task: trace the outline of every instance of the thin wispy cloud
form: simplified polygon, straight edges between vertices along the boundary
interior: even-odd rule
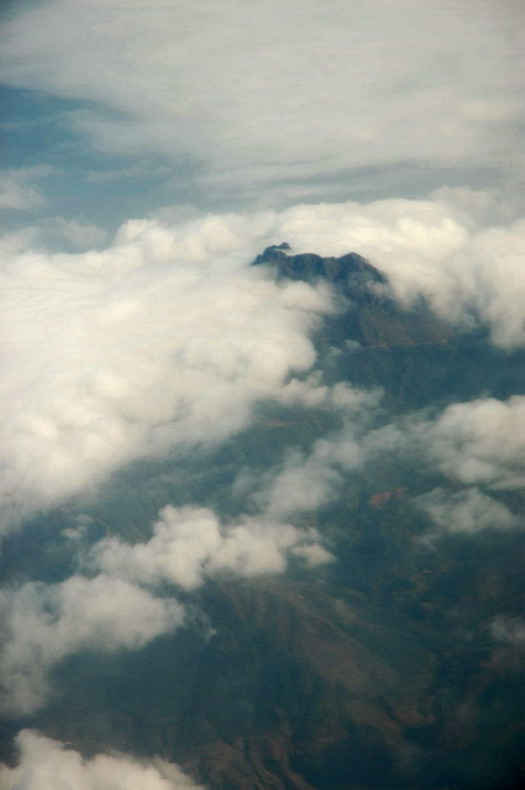
[[[68,112],[70,126],[92,144],[112,154],[162,153],[208,188],[230,191],[316,181],[318,188],[355,169],[393,167],[410,163],[429,168],[489,169],[501,183],[523,178],[519,127],[523,120],[523,87],[518,77],[523,56],[519,31],[523,16],[520,2],[447,2],[434,6],[409,0],[393,4],[385,0],[322,4],[312,0],[296,5],[273,0],[264,4],[231,0],[200,4],[198,9],[181,2],[114,2],[109,6],[93,0],[55,0],[23,10],[5,25],[2,38],[4,80],[12,86],[46,91],[64,99],[87,103]]]
[[[0,211],[7,211],[26,212],[42,206],[45,202],[44,194],[38,185],[38,180],[49,173],[49,169],[45,167],[31,167],[0,171]]]

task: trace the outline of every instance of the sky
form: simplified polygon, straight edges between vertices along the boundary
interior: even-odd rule
[[[52,0],[43,3],[14,1],[4,11],[1,38],[6,161],[2,184],[2,203],[9,211],[38,211],[34,216],[109,228],[126,219],[175,206],[175,210],[248,210],[256,206],[278,208],[305,201],[420,197],[443,185],[506,190],[511,195],[519,194],[524,175],[521,151],[523,120],[523,5],[513,0],[445,0],[437,5],[409,0],[358,0],[354,3],[308,0],[300,4],[273,0],[265,3],[230,1],[192,3],[170,0],[149,3]],[[69,228],[78,243],[97,243],[96,232]],[[67,237],[68,225],[53,228]]]
[[[294,513],[318,506],[338,490],[342,474],[394,442],[465,486],[451,502],[439,488],[425,494],[419,503],[439,528],[472,533],[482,511],[503,528],[515,527],[512,514],[486,491],[517,488],[523,481],[525,398],[452,404],[433,418],[420,414],[367,434],[366,414],[377,407],[380,394],[327,386],[310,374],[316,362],[312,334],[338,307],[327,286],[278,281],[249,262],[268,245],[288,241],[294,251],[336,255],[355,250],[387,274],[394,299],[409,306],[423,295],[437,315],[462,327],[485,325],[494,346],[510,352],[525,345],[525,220],[519,200],[524,188],[525,56],[522,40],[525,10],[520,0],[354,0],[266,0],[150,0],[14,0],[3,7],[0,37],[0,273],[2,298],[0,473],[1,535],[22,528],[25,520],[94,489],[128,464],[198,447],[216,447],[250,425],[258,402],[313,405],[349,415],[345,429],[305,453],[286,456],[262,479],[237,481],[251,497],[251,512],[228,524],[198,503],[189,509],[166,506],[151,526],[151,539],[136,549],[114,538],[99,542],[89,559],[90,571],[51,586],[31,581],[2,593],[13,636],[0,660],[6,679],[24,666],[4,701],[7,710],[28,713],[42,706],[50,693],[47,674],[62,658],[98,641],[102,652],[141,644],[184,625],[184,605],[154,592],[162,580],[191,592],[223,569],[242,575],[285,572],[289,562],[300,560],[309,567],[334,561],[315,530],[294,526]],[[51,788],[48,779],[27,778],[53,761],[82,788],[105,789],[98,766],[39,734],[20,733],[21,767],[0,774],[0,787]],[[194,787],[174,766],[145,766],[123,756],[111,762],[115,787]],[[82,629],[77,618],[80,598],[85,608]]]

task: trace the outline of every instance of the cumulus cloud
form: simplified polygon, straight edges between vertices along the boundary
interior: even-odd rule
[[[190,507],[176,508],[167,505],[159,514],[160,518],[153,528],[153,536],[148,542],[129,545],[114,537],[101,540],[91,549],[92,564],[110,575],[150,585],[166,581],[187,590],[192,590],[203,584],[205,579],[227,572],[242,577],[251,577],[263,574],[284,572],[289,557],[299,557],[311,567],[334,559],[318,542],[318,535],[314,529],[304,530],[288,524],[272,523],[261,519],[245,517],[233,525],[223,526],[213,512],[205,508]]]
[[[231,524],[222,524],[214,513],[207,508],[166,506],[160,512],[149,540],[132,545],[114,537],[103,538],[88,549],[87,564],[94,577],[75,575],[57,585],[31,581],[19,587],[7,587],[0,591],[2,646],[0,653],[0,705],[5,715],[29,715],[43,706],[50,695],[49,674],[67,656],[80,652],[92,651],[110,654],[122,649],[139,649],[152,640],[183,625],[186,615],[184,607],[173,598],[157,597],[159,587],[165,583],[191,593],[208,579],[223,575],[247,578],[284,572],[291,560],[309,568],[333,561],[333,557],[321,544],[315,528],[303,529],[263,517],[241,517]],[[65,537],[78,538],[75,532]]]
[[[95,0],[54,0],[21,9],[4,26],[2,41],[4,79],[12,86],[43,90],[62,98],[86,101],[86,107],[69,112],[69,121],[104,150],[119,153],[158,151],[195,170],[207,186],[236,190],[246,186],[296,183],[313,191],[343,172],[412,165],[413,175],[419,166],[455,168],[462,164],[513,178],[522,171],[519,129],[523,119],[523,52],[521,44],[522,8],[517,0],[457,3],[445,0],[437,6],[406,0],[393,4],[387,0],[358,0],[352,3],[320,4],[314,0],[295,5],[273,0],[263,3],[226,0],[201,4],[198,13],[192,6],[160,0],[145,5],[137,0],[116,0],[103,4]]]
[[[424,413],[414,413],[370,433],[365,437],[362,448],[363,457],[370,461],[385,453],[396,453],[401,457],[437,470],[454,482],[470,485],[479,485],[494,489],[518,489],[522,487],[525,476],[524,460],[525,454],[525,396],[513,396],[504,401],[493,398],[482,398],[467,402],[451,404],[431,419]],[[472,488],[469,497],[473,502],[479,498]]]
[[[510,527],[518,523],[506,506],[484,493],[478,486],[494,489],[520,489],[525,478],[525,396],[514,396],[505,401],[488,398],[450,405],[431,419],[427,413],[411,413],[376,430],[367,425],[367,413],[373,415],[378,402],[372,395],[360,418],[349,422],[340,430],[316,442],[308,452],[291,450],[279,465],[257,478],[246,471],[240,474],[236,484],[242,494],[255,489],[254,500],[274,517],[315,509],[327,503],[342,487],[346,475],[353,470],[371,468],[379,458],[397,457],[401,462],[417,464],[423,469],[439,471],[453,483],[467,484],[468,488],[453,493],[440,487],[417,499],[418,504],[426,510],[438,526],[449,531],[472,532],[489,527]]]
[[[327,503],[341,487],[347,473],[360,467],[366,460],[363,450],[367,430],[380,403],[383,393],[379,390],[366,391],[345,387],[332,393],[332,409],[336,403],[344,416],[344,427],[330,436],[316,441],[310,451],[289,450],[280,465],[255,478],[246,470],[239,475],[236,486],[241,493],[256,488],[252,498],[269,516],[275,518],[303,512],[313,511]]]
[[[366,392],[343,381],[330,385],[324,384],[322,373],[318,370],[303,379],[293,378],[281,390],[278,397],[279,402],[288,405],[300,404],[308,408],[332,411],[347,419],[352,415],[362,414],[367,410],[375,407],[383,394],[379,389]]]
[[[306,457],[301,453],[291,453],[283,466],[273,478],[268,486],[256,495],[256,500],[265,503],[269,513],[283,515],[301,512],[313,511],[327,503],[336,489],[342,484],[343,478],[339,471],[331,465],[331,461],[325,457],[321,458],[315,449],[311,456]]]
[[[483,493],[479,488],[472,487],[455,492],[442,488],[435,489],[415,499],[416,504],[426,512],[440,531],[470,534],[486,529],[506,529],[516,525],[516,519],[506,506]]]
[[[167,226],[153,219],[126,222],[109,248],[77,254],[51,254],[27,248],[27,238],[6,239],[3,246],[2,287],[5,374],[0,395],[2,416],[0,489],[3,501],[17,515],[25,502],[30,507],[46,506],[98,482],[124,463],[177,448],[219,441],[248,425],[253,403],[263,398],[343,409],[350,388],[324,388],[319,378],[303,376],[316,362],[309,336],[333,307],[329,289],[300,282],[274,281],[270,268],[247,265],[266,244],[287,238],[296,252],[315,250],[328,256],[356,250],[389,275],[393,295],[407,306],[422,294],[441,317],[468,326],[480,321],[490,327],[493,342],[509,350],[525,343],[522,307],[525,302],[525,279],[521,262],[525,248],[524,221],[484,229],[489,198],[449,190],[427,201],[396,200],[294,207],[285,211],[198,217]],[[477,461],[485,464],[489,440],[497,457],[517,452],[522,441],[520,399],[499,407],[495,402],[471,407],[471,418],[455,434],[454,421],[461,422],[467,406],[446,412],[437,430],[436,447],[460,442],[471,423],[486,419],[490,439],[479,437]],[[492,473],[459,471],[460,456],[457,448],[454,465],[464,483],[488,482]],[[509,438],[507,451],[495,436],[501,429]],[[303,380],[289,379],[294,372],[301,372]]]
[[[525,479],[525,396],[514,396],[505,401],[489,398],[451,405],[432,423],[424,422],[414,429],[419,441],[426,445],[428,454],[445,474],[464,483],[480,483],[496,488],[509,489],[522,487]]]
[[[74,255],[52,255],[32,250],[6,254],[2,272],[5,375],[0,396],[2,414],[1,489],[3,502],[15,508],[23,503],[43,507],[100,480],[121,464],[177,446],[217,442],[248,424],[252,405],[258,399],[279,397],[293,371],[308,371],[316,357],[309,335],[323,314],[332,310],[329,290],[299,282],[276,283],[264,268],[247,265],[259,246],[254,240],[268,232],[268,216],[250,216],[206,217],[169,229],[153,221],[131,221],[120,231],[114,244],[105,250]]]
[[[2,612],[2,648],[0,652],[0,670],[2,685],[0,697],[1,707],[5,715],[29,715],[45,704],[50,693],[48,673],[67,656],[82,651],[113,653],[121,649],[138,649],[160,635],[180,627],[184,620],[184,608],[174,600],[153,597],[150,593],[127,581],[103,574],[90,579],[80,576],[74,576],[59,584],[48,584],[29,582],[18,588],[4,588],[0,593]]]
[[[525,301],[525,279],[522,263],[525,252],[525,220],[506,217],[499,209],[494,196],[467,190],[440,190],[427,201],[393,199],[361,204],[353,202],[349,203],[294,206],[278,215],[279,234],[289,242],[296,251],[314,251],[323,255],[341,255],[353,249],[368,259],[388,276],[395,297],[404,305],[411,305],[420,296],[425,297],[432,309],[444,319],[467,326],[480,322],[488,326],[494,343],[506,349],[525,345],[525,324],[523,318],[523,305]]]
[[[151,761],[139,761],[127,755],[112,755],[100,754],[85,760],[81,754],[58,741],[43,736],[36,731],[22,730],[15,739],[20,755],[18,767],[0,766],[0,790],[62,790],[186,790],[199,787],[176,766],[157,758]]]

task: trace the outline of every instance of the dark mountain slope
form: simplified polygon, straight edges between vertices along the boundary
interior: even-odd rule
[[[410,309],[405,309],[393,300],[389,292],[387,278],[357,253],[350,253],[338,258],[326,258],[313,254],[291,255],[287,243],[267,248],[255,261],[253,265],[268,265],[276,271],[277,277],[312,282],[323,280],[331,284],[340,303],[340,314],[326,320],[316,342],[327,381],[347,380],[364,387],[384,387],[387,407],[397,412],[441,401],[466,400],[492,393],[493,397],[506,398],[513,394],[525,393],[525,352],[519,350],[511,353],[503,352],[489,344],[487,330],[481,327],[468,331],[457,329],[435,316],[422,299]],[[337,356],[327,353],[334,348],[339,352]]]

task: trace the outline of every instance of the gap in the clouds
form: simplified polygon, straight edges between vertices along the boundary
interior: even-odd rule
[[[192,169],[188,164],[175,164],[157,153],[145,154],[140,157],[104,153],[93,148],[84,135],[71,130],[71,117],[90,108],[89,103],[53,97],[41,91],[23,90],[0,85],[2,148],[2,166],[7,170],[44,167],[49,171],[41,177],[45,202],[29,215],[36,220],[59,217],[63,220],[93,224],[112,233],[131,216],[143,216],[151,212],[152,207],[170,203],[187,204],[200,202],[200,191],[188,186],[187,177]],[[27,227],[28,214],[9,212],[7,228]]]

